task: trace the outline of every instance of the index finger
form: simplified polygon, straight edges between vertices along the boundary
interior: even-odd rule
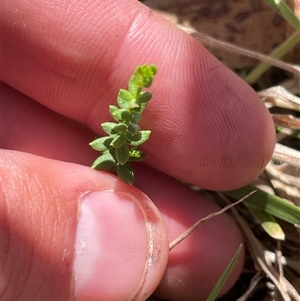
[[[145,112],[141,123],[142,127],[152,130],[151,140],[143,147],[148,156],[146,163],[179,179],[205,188],[219,190],[232,189],[246,184],[256,178],[270,158],[274,145],[275,138],[273,124],[267,111],[252,89],[190,37],[135,0],[106,1],[82,0],[70,0],[57,3],[52,1],[37,1],[5,0],[3,4],[2,25],[2,54],[3,58],[2,80],[57,112],[87,124],[92,129],[100,134],[100,123],[109,120],[108,105],[115,103],[116,95],[120,87],[124,87],[137,64],[152,63],[158,66],[159,71],[152,89],[154,96]]]

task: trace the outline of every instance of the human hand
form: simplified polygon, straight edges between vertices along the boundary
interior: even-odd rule
[[[225,215],[218,217],[201,228],[170,252],[166,269],[168,243],[199,219],[218,209],[216,205],[179,184],[175,178],[209,189],[220,190],[233,189],[244,185],[256,178],[270,158],[275,142],[273,125],[269,114],[252,89],[225,67],[195,41],[143,5],[134,0],[104,1],[85,0],[47,1],[3,0],[2,5],[2,83],[1,160],[2,177],[1,224],[2,300],[74,300],[74,289],[76,300],[125,300],[135,292],[138,300],[143,300],[155,288],[164,272],[156,294],[171,300],[204,300],[222,273],[243,239],[234,223]],[[108,105],[114,103],[119,87],[125,87],[136,66],[145,63],[155,64],[159,69],[151,90],[154,96],[143,115],[141,126],[152,131],[151,138],[143,148],[148,157],[145,163],[135,167],[137,188],[126,185],[114,176],[106,173],[92,170],[88,167],[98,155],[88,145],[100,131],[100,123],[109,120]],[[241,257],[223,290],[228,290],[238,276],[244,261]],[[141,191],[145,192],[157,206],[166,226],[166,231],[156,210]],[[91,237],[93,230],[96,237],[87,242],[86,234]],[[146,229],[146,221],[153,226]],[[95,256],[87,253],[93,251]]]

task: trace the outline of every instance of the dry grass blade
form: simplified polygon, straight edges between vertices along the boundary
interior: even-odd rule
[[[300,152],[294,149],[288,147],[278,143],[275,145],[275,149],[273,155],[273,159],[275,159],[281,162],[284,162],[289,164],[298,168],[300,168]]]
[[[258,92],[258,95],[263,98],[261,99],[265,102],[268,102],[273,104],[273,105],[281,107],[295,110],[300,111],[300,98],[294,95],[284,88],[285,87],[279,86],[275,86]]]
[[[235,208],[232,208],[232,211],[243,233],[253,260],[256,266],[259,266],[260,268],[267,276],[273,283],[276,287],[281,296],[284,301],[300,301],[300,296],[296,290],[290,282],[282,275],[275,269],[270,261],[266,259],[265,255],[267,252],[267,248],[256,238],[248,224],[241,216]],[[227,203],[231,203],[226,197],[221,194],[218,195]]]
[[[290,72],[298,76],[300,72],[300,67],[294,64],[287,63],[273,58],[269,56],[241,47],[237,46],[231,43],[225,42],[211,37],[197,31],[188,27],[177,24],[178,27],[193,37],[204,45],[208,45],[215,48],[225,50],[229,52],[240,54],[247,56],[280,68]]]
[[[290,114],[272,114],[272,117],[275,125],[283,127],[288,128],[295,130],[300,130],[300,119]]]
[[[300,191],[299,170],[294,170],[290,167],[283,170],[280,170],[276,165],[271,162],[270,161],[266,168],[266,172],[268,176],[277,195],[294,203],[295,205],[300,206]]]
[[[189,228],[180,235],[173,241],[169,244],[169,250],[173,249],[174,247],[190,235],[194,231],[202,225],[213,218],[223,213],[229,209],[237,205],[242,202],[246,199],[251,195],[255,193],[257,191],[253,191],[251,192],[239,200],[221,209],[220,211],[210,214],[204,218],[195,223],[192,227]]]
[[[253,291],[264,276],[262,272],[260,270],[252,279],[250,283],[249,287],[245,293],[238,299],[236,300],[239,301],[246,301],[251,295]]]

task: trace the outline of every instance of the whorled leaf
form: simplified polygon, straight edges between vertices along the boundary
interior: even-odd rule
[[[133,76],[130,80],[128,85],[128,89],[130,93],[135,97],[133,98],[137,98],[142,89],[142,86],[141,85],[137,85],[136,82],[136,78]]]
[[[113,129],[114,131],[120,133],[126,133],[127,127],[128,126],[124,123],[119,123],[117,124],[113,127]]]
[[[120,93],[119,91],[117,99],[118,105],[119,105],[121,109],[128,109],[130,105],[130,101],[133,99],[133,95],[128,91],[123,89],[120,89]]]
[[[126,140],[126,135],[122,133],[117,133],[119,134],[116,134],[110,144],[112,147],[117,148],[118,148],[125,144]]]
[[[128,161],[125,165],[117,164],[117,174],[122,180],[128,184],[132,185],[134,181],[135,178],[133,170],[131,165]]]
[[[142,135],[140,132],[141,131],[138,131],[134,134],[130,133],[132,132],[127,131],[126,136],[127,140],[129,144],[133,145],[133,144],[135,141],[139,141],[141,139]]]
[[[118,93],[119,97],[120,97],[126,101],[129,102],[134,98],[132,94],[128,91],[124,89],[120,89],[119,94]]]
[[[138,97],[137,100],[138,101],[141,103],[147,103],[151,100],[152,96],[152,94],[150,92],[146,91],[142,92],[141,92]]]
[[[110,135],[111,134],[113,129],[117,124],[118,123],[112,122],[106,122],[101,124],[102,128],[104,131],[106,133]]]
[[[128,128],[127,134],[131,134],[134,135],[138,134],[141,128],[140,127],[138,124],[130,123],[129,122],[128,126],[127,130]]]
[[[92,167],[94,169],[105,170],[109,170],[113,168],[115,166],[116,162],[112,155],[108,153],[107,153],[100,156],[93,162]]]
[[[141,134],[141,138],[138,140],[137,141],[131,140],[131,145],[134,146],[138,146],[142,144],[148,140],[150,136],[151,132],[150,130],[143,130],[138,132]]]
[[[129,157],[129,149],[127,145],[125,144],[124,144],[120,147],[115,149],[116,157],[117,160],[119,164],[123,165],[128,161]]]
[[[119,110],[115,110],[112,115],[114,119],[120,122],[127,122],[127,120],[128,120],[130,116],[130,112],[126,109],[117,109]]]
[[[131,123],[137,124],[141,119],[141,113],[139,112],[134,112],[134,111],[130,113],[130,117],[129,118]]]
[[[110,115],[114,118],[114,113],[118,110],[120,109],[118,107],[113,105],[109,105],[109,111]]]
[[[93,149],[99,151],[104,152],[106,150],[112,148],[111,143],[113,140],[113,138],[109,136],[105,136],[107,137],[103,137],[96,139],[89,144]]]

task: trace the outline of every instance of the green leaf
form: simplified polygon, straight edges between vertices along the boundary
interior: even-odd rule
[[[114,147],[114,148],[118,148],[125,144],[126,140],[126,135],[122,133],[118,133],[120,134],[116,134],[113,139],[110,145]]]
[[[152,66],[151,64],[149,68],[151,69],[152,75],[154,77],[156,75],[157,71],[158,70],[156,66],[152,64]]]
[[[152,65],[143,65],[142,68],[144,75],[144,87],[150,87],[152,85],[153,79],[156,73],[157,73],[157,69],[156,66]]]
[[[129,119],[130,115],[129,111],[126,109],[118,109],[113,112],[112,117],[116,120],[120,122],[125,122]]]
[[[129,111],[135,110],[139,111],[140,109],[140,103],[139,105],[136,99],[133,99],[130,103],[129,107]]]
[[[150,87],[153,81],[154,76],[157,72],[157,68],[153,65],[149,65],[145,64],[146,65],[138,66],[136,69],[134,74],[135,75],[130,78],[128,86],[128,89],[135,99],[138,97],[143,87]]]
[[[137,140],[131,140],[131,145],[133,146],[137,146],[142,144],[148,140],[150,136],[151,132],[150,130],[143,130],[138,133],[141,133],[141,137],[140,139],[136,141]]]
[[[138,101],[142,103],[146,103],[151,100],[152,96],[152,93],[151,93],[147,91],[143,91],[145,92],[141,92],[138,97],[137,100]]]
[[[119,91],[119,95],[118,93],[119,97],[120,97],[125,100],[125,101],[130,102],[133,98],[132,94],[128,91],[124,89],[120,89]]]
[[[145,76],[144,72],[145,73],[143,69],[143,67],[146,65],[141,65],[143,66],[137,66],[136,70],[135,71],[135,76],[137,76],[143,78]]]
[[[248,203],[269,213],[290,223],[300,225],[300,208],[297,206],[289,202],[274,195],[269,194],[257,188],[251,186],[250,184],[239,189],[225,192],[223,193],[234,198],[239,199],[246,195],[255,190],[258,192],[248,197],[245,201],[245,203]]]
[[[149,87],[152,85],[153,79],[154,78],[151,77],[147,78],[147,79],[144,84],[144,87],[148,88]]]
[[[281,227],[273,216],[266,212],[249,204],[245,202],[245,204],[248,209],[261,225],[264,230],[273,238],[279,240],[285,240],[285,234]]]
[[[144,64],[142,67],[144,71],[145,73],[146,71],[147,76],[150,77],[154,77],[156,75],[157,71],[157,67],[154,65],[153,64],[151,65]]]
[[[110,135],[111,134],[113,129],[117,124],[118,123],[110,122],[106,122],[101,124],[102,128],[106,133]]]
[[[133,134],[127,131],[126,135],[127,141],[130,145],[133,145],[133,142],[138,141],[141,139],[142,135],[139,131],[135,134]]]
[[[107,137],[103,137],[96,139],[89,144],[92,148],[98,151],[104,152],[106,150],[111,148],[111,143],[113,139],[112,137],[106,136]]]
[[[118,109],[119,111],[119,108],[113,105],[109,105],[109,112],[114,119],[114,114]]]
[[[265,0],[265,2],[269,4],[272,8],[284,17],[286,21],[290,23],[299,33],[300,30],[300,21],[296,14],[292,11],[288,5],[283,1],[269,0]]]
[[[140,108],[140,112],[142,113],[146,107],[147,105],[147,103],[141,103]]]
[[[117,164],[117,174],[122,180],[128,184],[132,185],[134,181],[134,173],[131,165],[128,161],[125,165]]]
[[[132,76],[128,84],[128,88],[129,92],[133,95],[134,98],[137,98],[142,89],[142,85],[137,85],[137,81],[135,76]]]
[[[120,107],[120,108],[124,109],[128,109],[130,104],[130,102],[133,98],[133,96],[129,91],[122,89],[120,89],[120,92],[118,94],[117,101]]]
[[[140,129],[141,129],[139,125],[131,123],[128,125],[127,131],[129,131],[127,132],[133,135],[135,135],[139,133]]]
[[[124,123],[118,123],[120,124],[116,124],[113,129],[115,131],[119,133],[125,133],[127,129],[127,125]]]
[[[134,112],[134,111],[130,113],[130,122],[136,124],[140,121],[141,117],[141,113],[137,112]]]
[[[228,265],[221,277],[218,281],[214,288],[210,294],[206,301],[215,301],[219,294],[226,281],[232,270],[234,266],[237,261],[242,249],[242,245],[240,245],[234,256]]]
[[[129,157],[129,150],[127,145],[125,144],[124,144],[120,147],[115,149],[115,152],[118,163],[121,163],[119,164],[123,165],[128,161]]]
[[[115,166],[116,162],[115,160],[110,153],[106,153],[97,158],[92,165],[92,167],[93,169],[108,170],[112,169]]]
[[[148,156],[145,154],[140,150],[135,149],[131,149],[129,153],[129,157],[130,156],[128,161],[131,162],[138,162],[143,160]]]
[[[270,58],[281,59],[295,47],[300,41],[300,36],[298,31],[295,31],[284,41],[270,52],[268,55]],[[260,79],[265,72],[273,66],[265,62],[261,62],[248,73],[244,78],[244,79],[248,84],[252,84],[256,83],[256,81]],[[297,74],[299,73],[298,71]]]

